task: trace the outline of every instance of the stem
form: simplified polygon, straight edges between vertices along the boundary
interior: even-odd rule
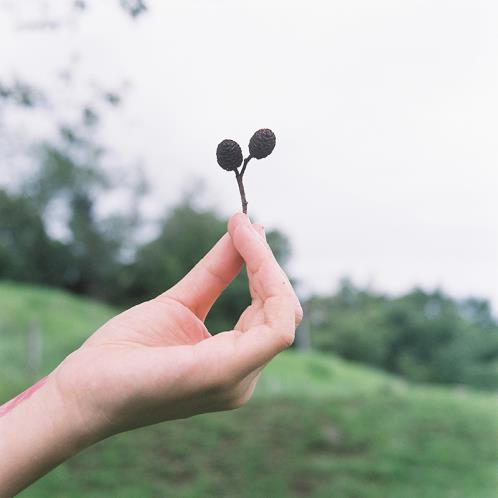
[[[243,177],[244,173],[245,173],[246,167],[248,163],[253,156],[249,155],[248,157],[244,159],[243,166],[241,170],[240,176]]]
[[[252,157],[250,154],[248,157],[244,159],[242,168],[240,172],[236,169],[234,169],[239,189],[242,205],[243,213],[247,215],[247,207],[248,203],[245,195],[245,191],[243,183],[243,176],[245,172],[248,163]]]
[[[235,173],[239,189],[242,205],[242,209],[244,214],[247,214],[247,207],[248,203],[246,199],[244,187],[242,179],[242,173],[239,173],[238,170],[235,170]]]

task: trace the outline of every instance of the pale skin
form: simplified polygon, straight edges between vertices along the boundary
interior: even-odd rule
[[[65,460],[94,443],[117,433],[164,421],[184,418],[203,413],[238,408],[250,399],[262,369],[274,356],[292,344],[296,328],[302,318],[302,309],[287,277],[276,261],[265,239],[263,227],[251,224],[247,216],[240,213],[229,219],[228,231],[202,260],[177,284],[156,298],[138,305],[113,318],[99,329],[77,350],[72,353],[43,381],[17,400],[0,407],[0,498],[12,496]],[[244,262],[246,266],[252,303],[241,315],[233,330],[212,336],[205,327],[204,320],[215,301],[240,270]]]

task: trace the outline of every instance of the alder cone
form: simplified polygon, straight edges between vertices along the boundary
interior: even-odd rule
[[[268,156],[272,152],[274,148],[276,143],[276,139],[275,135],[272,130],[268,129],[260,129],[254,133],[250,140],[249,145],[249,151],[251,156],[257,159],[261,159]]]
[[[225,170],[230,171],[237,169],[242,163],[243,159],[242,151],[240,145],[236,142],[230,139],[226,139],[218,144],[216,153],[217,159],[218,164]]]

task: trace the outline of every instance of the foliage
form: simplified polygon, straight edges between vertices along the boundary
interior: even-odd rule
[[[113,184],[98,163],[99,152],[91,145],[81,141],[76,145],[44,146],[39,149],[39,167],[20,185],[15,193],[0,190],[0,269],[0,278],[36,282],[60,287],[108,301],[114,301],[116,290],[108,284],[117,276],[120,266],[121,249],[127,242],[136,220],[135,212],[115,215],[110,219],[96,215],[97,202]],[[113,230],[109,229],[111,219]]]
[[[498,326],[486,301],[474,299],[459,301],[450,298],[440,291],[430,292],[416,289],[401,297],[393,298],[371,291],[354,287],[349,281],[343,281],[337,293],[329,297],[313,297],[309,303],[312,311],[313,331],[312,339],[315,347],[320,350],[334,352],[346,358],[376,366],[416,381],[466,384],[478,387],[496,389],[498,385]]]
[[[7,83],[0,81],[0,112],[6,104],[10,104],[21,107],[30,108],[40,104],[43,100],[43,96],[40,91],[31,85],[17,79]]]
[[[58,285],[68,263],[69,254],[64,244],[50,238],[47,233],[42,219],[39,213],[25,197],[7,194],[7,192],[0,190],[0,278],[43,283],[50,285]]]

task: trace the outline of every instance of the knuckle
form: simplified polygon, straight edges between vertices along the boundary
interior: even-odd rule
[[[253,391],[251,389],[241,394],[234,395],[227,403],[228,407],[227,409],[230,410],[238,409],[244,405],[251,399]]]
[[[226,410],[233,410],[237,409],[241,407],[245,404],[245,400],[241,397],[237,397],[228,401],[226,405]]]
[[[296,328],[302,322],[304,315],[304,313],[302,307],[299,302],[298,303],[295,310],[295,318]]]
[[[281,332],[282,349],[285,349],[291,347],[294,342],[295,336],[295,332],[293,328],[288,329]]]

